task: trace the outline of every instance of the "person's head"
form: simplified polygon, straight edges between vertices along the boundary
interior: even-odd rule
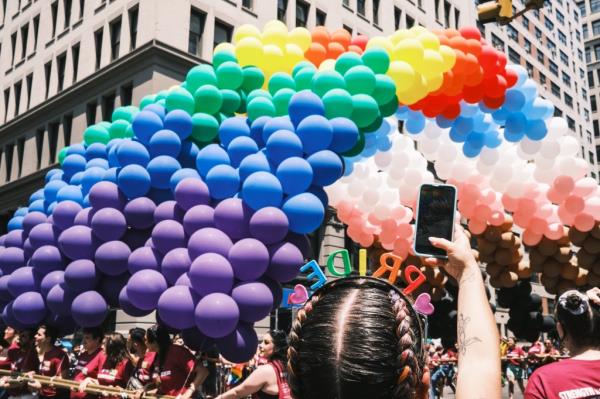
[[[544,345],[547,350],[552,349],[553,347],[552,341],[550,339],[546,339],[544,342]]]
[[[136,327],[129,330],[128,340],[127,338],[128,347],[131,353],[137,353],[146,349],[145,338],[146,332],[143,328]]]
[[[126,341],[123,335],[119,333],[114,332],[106,335],[104,341],[104,350],[106,354],[106,362],[107,368],[114,368],[120,362],[128,356]]]
[[[16,338],[17,334],[13,327],[7,326],[6,326],[4,331],[3,338],[3,339],[5,342],[10,344],[15,338]]]
[[[320,399],[335,397],[339,399],[370,398],[374,399],[401,398],[414,398],[417,392],[423,389],[423,372],[425,361],[423,329],[419,318],[412,305],[396,287],[383,280],[366,277],[357,277],[334,280],[318,290],[298,313],[290,334],[288,371],[291,391],[296,399]]]
[[[171,339],[167,329],[163,326],[159,324],[155,324],[149,328],[146,332],[146,345],[153,350],[158,352],[159,360],[159,364],[162,365],[163,363],[168,349],[171,344]]]
[[[82,332],[82,344],[84,349],[87,353],[91,353],[97,350],[101,346],[104,335],[103,330],[99,327],[95,327],[91,328],[84,328]]]
[[[182,346],[184,345],[184,341],[181,335],[176,333],[172,340],[172,342],[173,344]]]
[[[555,316],[557,320],[557,330],[559,338],[570,352],[588,348],[600,348],[600,312],[592,307],[586,295],[574,290],[569,290],[562,294],[558,299],[555,312]]]
[[[35,343],[38,348],[48,348],[54,345],[54,344],[59,337],[59,334],[57,329],[51,326],[45,325],[40,325],[35,336]]]
[[[516,342],[514,337],[509,337],[507,343],[508,343],[508,347],[511,349],[515,348]]]
[[[264,333],[262,340],[259,345],[259,354],[272,361],[275,360],[283,361],[283,362],[287,361],[287,349],[288,351],[287,335],[282,330],[272,330],[265,334]]]

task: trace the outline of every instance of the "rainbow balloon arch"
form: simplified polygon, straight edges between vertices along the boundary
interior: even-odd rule
[[[478,239],[481,260],[486,262],[494,287],[510,287],[540,271],[545,289],[554,293],[576,286],[599,285],[600,196],[596,181],[586,176],[589,164],[577,156],[579,147],[564,119],[553,117],[554,105],[538,95],[537,88],[522,67],[507,65],[507,58],[485,41],[475,27],[430,31],[422,27],[400,30],[387,37],[352,36],[343,29],[330,32],[324,28],[288,30],[281,22],[271,21],[262,30],[250,25],[239,26],[232,42],[215,47],[213,65],[193,66],[182,84],[143,98],[139,105],[116,108],[111,119],[86,128],[83,142],[60,150],[60,168],[47,173],[45,186],[31,195],[28,206],[18,209],[8,224],[8,233],[0,238],[0,297],[3,322],[20,329],[46,322],[69,332],[77,326],[100,326],[111,306],[137,318],[156,310],[161,322],[182,332],[185,342],[194,349],[213,342],[228,360],[243,361],[255,354],[257,338],[252,325],[267,316],[281,302],[281,284],[295,279],[308,254],[307,234],[321,226],[328,205],[348,227],[347,234],[363,247],[390,251],[405,259],[410,257],[413,213],[419,184],[435,180],[427,164],[432,163],[438,178],[459,187],[458,208]],[[434,299],[440,299],[446,277],[438,270],[428,269]],[[530,264],[523,259],[523,244],[531,248]],[[400,120],[406,134],[397,134]],[[574,255],[570,244],[582,246]]]

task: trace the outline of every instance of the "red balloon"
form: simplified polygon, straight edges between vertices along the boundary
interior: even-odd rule
[[[478,41],[481,39],[481,34],[477,27],[471,26],[466,26],[468,27],[463,27],[459,29],[460,34],[464,37],[468,39],[474,39]]]
[[[494,48],[488,45],[481,46],[481,51],[479,56],[479,60],[482,67],[487,70],[491,70],[495,69],[498,58],[496,52]]]
[[[365,49],[369,39],[368,36],[364,35],[357,35],[356,37],[352,38],[351,43],[351,44],[355,45],[359,47],[364,51],[364,49]]]
[[[461,111],[458,103],[449,103],[444,110],[442,114],[445,118],[451,120],[455,119],[459,116]]]
[[[489,108],[494,109],[500,108],[504,103],[505,99],[504,95],[501,97],[484,97],[483,100],[484,104]]]
[[[506,78],[506,82],[507,88],[509,88],[515,85],[518,79],[518,76],[516,72],[512,70],[506,70],[506,75],[505,73]]]

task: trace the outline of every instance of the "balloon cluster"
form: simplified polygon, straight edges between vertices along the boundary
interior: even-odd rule
[[[573,227],[569,231],[568,236],[572,244],[580,247],[576,254],[576,258],[571,260],[576,262],[580,269],[579,273],[583,275],[587,274],[587,283],[591,286],[600,286],[600,252],[598,252],[598,246],[600,243],[600,226],[596,223],[593,229],[588,232],[582,232]]]

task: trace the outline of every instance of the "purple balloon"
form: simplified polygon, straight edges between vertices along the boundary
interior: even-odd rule
[[[237,363],[242,363],[246,362],[252,358],[256,352],[258,344],[258,338],[256,333],[252,324],[240,322],[235,330],[231,333],[217,341],[217,345],[223,357],[232,362]]]
[[[109,207],[122,210],[126,202],[126,199],[119,190],[117,184],[107,181],[101,181],[92,186],[89,193],[89,201],[92,207],[96,210]]]
[[[126,243],[132,251],[139,248],[144,246],[146,241],[150,237],[151,233],[150,229],[143,230],[135,229],[128,229],[124,236],[123,235],[122,241]]]
[[[199,256],[206,253],[217,253],[227,258],[230,249],[233,244],[230,238],[220,230],[215,228],[203,228],[194,233],[190,238],[187,246],[191,259],[194,260]]]
[[[25,324],[21,322],[16,319],[13,307],[13,302],[9,302],[4,308],[2,312],[2,318],[5,324],[17,330],[22,330],[28,328],[34,327],[38,323],[32,324]]]
[[[214,222],[216,227],[228,235],[231,239],[235,240],[247,237],[250,235],[249,228],[249,224],[253,211],[248,206],[244,204],[242,200],[237,198],[229,198],[222,201],[216,206],[214,214]]]
[[[278,282],[268,277],[264,276],[259,281],[267,286],[270,290],[272,294],[273,299],[273,303],[272,312],[279,307],[283,296],[283,292],[282,285]]]
[[[103,241],[121,240],[127,229],[125,217],[119,210],[112,208],[104,208],[95,212],[91,221],[91,228],[96,237],[97,237]]]
[[[277,281],[282,282],[287,282],[293,280],[299,273],[304,260],[303,256],[299,249],[294,244],[283,242],[269,247],[269,251],[271,256],[271,262],[266,272],[267,276],[272,278]]]
[[[175,248],[167,253],[164,257],[161,264],[161,272],[169,284],[173,285],[181,275],[188,272],[192,263],[188,252],[187,248]]]
[[[26,324],[39,324],[45,317],[47,312],[45,304],[41,294],[37,292],[26,292],[19,295],[13,302],[13,307],[14,315],[19,322]]]
[[[160,296],[167,288],[167,283],[163,276],[159,272],[152,270],[141,270],[131,276],[127,285],[127,295],[132,305],[143,310],[151,310],[156,308]]]
[[[279,242],[287,235],[289,225],[287,217],[283,211],[278,208],[272,207],[265,207],[255,212],[251,219],[250,218],[249,228],[251,236],[259,240],[267,245]]]
[[[179,286],[187,286],[191,288],[192,288],[192,285],[188,275],[186,274],[188,273],[184,273],[178,278],[174,285]]]
[[[99,283],[98,290],[103,296],[109,305],[115,307],[119,306],[119,296],[122,289],[126,286],[129,279],[131,275],[127,272],[117,276],[103,276]]]
[[[83,259],[93,259],[96,247],[96,242],[92,233],[92,229],[86,226],[76,225],[69,228],[61,233],[58,240],[60,248],[65,255],[72,260]]]
[[[231,248],[228,255],[229,262],[230,262],[236,279],[244,281],[256,280],[265,273],[269,265],[270,256],[267,248],[264,244],[257,240],[252,238],[246,238],[235,243]]]
[[[64,281],[67,287],[72,291],[78,293],[95,289],[99,280],[99,276],[94,263],[90,260],[83,259],[79,260],[76,260],[70,263],[66,268],[64,272]]]
[[[309,259],[313,258],[313,256],[310,242],[307,235],[290,232],[286,237],[285,241],[289,242],[295,245],[300,250],[303,255],[305,259]]]
[[[238,305],[240,312],[240,320],[251,323],[259,321],[263,319],[269,315],[273,306],[274,297],[268,286],[260,282],[244,282],[236,285],[233,289],[231,295]]]
[[[153,215],[154,223],[158,223],[164,220],[174,220],[181,223],[183,219],[185,212],[182,208],[178,206],[176,201],[172,200],[167,201],[163,202],[159,205],[156,208]]]
[[[37,225],[43,223],[47,222],[47,215],[43,213],[38,211],[33,211],[35,212],[30,212],[24,216],[22,224],[23,226],[23,230],[26,236],[28,236],[32,228]]]
[[[203,228],[208,227],[214,227],[214,210],[211,206],[207,205],[196,205],[188,210],[185,214],[183,220],[183,226],[186,234],[190,236],[197,231]]]
[[[154,224],[153,217],[156,206],[152,200],[146,197],[141,197],[130,200],[124,208],[124,214],[127,221],[130,226],[137,229],[146,229],[150,227]]]
[[[130,301],[127,295],[127,288],[125,285],[121,290],[119,294],[119,306],[124,312],[130,316],[135,317],[142,317],[152,313],[153,310],[142,310],[135,307]]]
[[[119,275],[127,271],[128,267],[128,259],[131,253],[129,247],[123,241],[108,241],[97,248],[95,255],[95,263],[97,268],[103,273],[110,276],[114,276]]]
[[[46,304],[49,310],[58,315],[66,316],[71,314],[71,305],[74,299],[77,294],[67,289],[66,285],[62,283],[58,284],[51,288],[46,297]]]
[[[88,291],[78,295],[73,301],[71,307],[73,318],[77,324],[83,327],[96,327],[102,324],[108,313],[108,305],[102,296],[97,291]]]
[[[22,248],[24,242],[26,238],[24,231],[20,229],[16,229],[11,231],[7,233],[5,238],[4,245],[7,248],[11,247],[15,247]]]
[[[91,226],[91,220],[94,213],[93,209],[91,207],[87,207],[78,212],[73,221],[73,225]]]
[[[38,291],[41,283],[41,277],[39,274],[35,273],[32,267],[27,266],[15,270],[9,277],[7,284],[7,288],[10,294],[15,298],[24,293],[30,291]]]
[[[206,205],[210,203],[210,195],[208,187],[201,179],[188,177],[184,179],[177,184],[174,191],[174,196],[176,201],[181,208],[186,211],[197,205]]]
[[[199,295],[204,296],[213,293],[230,293],[234,282],[234,275],[233,270],[228,260],[224,257],[215,253],[206,253],[196,258],[192,263],[189,271],[188,276],[192,284],[192,286]]]
[[[34,249],[36,249],[44,245],[56,245],[60,232],[58,228],[54,226],[50,223],[43,223],[33,227],[29,235],[30,242]]]
[[[12,275],[5,275],[0,277],[0,301],[5,302],[5,301],[9,301],[13,299],[13,295],[10,292],[8,288],[8,281],[10,280],[11,276]]]
[[[26,239],[23,245],[24,257],[27,263],[32,256],[35,251],[35,249],[31,243],[31,242],[28,237],[28,239]],[[0,255],[1,257],[1,252]]]
[[[46,275],[46,274],[56,270],[63,270],[65,265],[65,260],[60,251],[56,246],[46,245],[36,249],[31,258],[30,263],[35,269],[35,271],[41,275]]]
[[[195,351],[206,351],[210,349],[215,343],[214,339],[207,337],[194,326],[194,327],[182,330],[181,333],[183,339],[186,346]]]
[[[59,229],[64,230],[74,225],[76,216],[82,211],[81,205],[73,201],[67,200],[68,201],[63,201],[57,204],[52,213],[54,225],[58,227]]]
[[[176,329],[187,329],[195,326],[195,309],[200,297],[190,288],[185,286],[174,286],[169,288],[161,294],[158,303],[158,316],[169,326]]]
[[[231,333],[237,326],[239,319],[239,309],[235,301],[228,295],[221,293],[212,293],[202,298],[199,302],[195,309],[195,321],[196,325],[201,332],[207,336],[213,338],[221,338]]]
[[[49,273],[45,276],[43,278],[40,285],[40,291],[43,297],[46,298],[50,290],[56,285],[64,283],[64,271],[58,270]]]
[[[25,265],[25,261],[24,252],[21,248],[12,247],[10,248],[5,248],[2,252],[2,256],[0,256],[0,269],[2,270],[2,274],[6,275],[11,273],[18,268]]]
[[[141,270],[147,270],[145,269],[160,271],[160,267],[162,259],[162,255],[157,251],[150,247],[142,247],[133,251],[130,255],[128,259],[128,269],[131,274],[135,274],[137,272]]]
[[[172,220],[165,220],[160,222],[153,228],[152,233],[153,244],[156,249],[164,255],[174,248],[185,247],[187,243],[184,230],[182,225],[176,221]]]

